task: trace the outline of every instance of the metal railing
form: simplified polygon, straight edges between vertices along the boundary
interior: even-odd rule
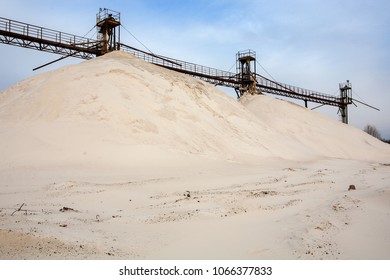
[[[143,51],[121,43],[120,49],[129,53],[130,53],[136,57],[148,62],[174,70],[197,76],[207,77],[216,79],[216,83],[221,80],[232,79],[232,83],[236,74],[231,72],[221,70],[193,63],[154,54]]]
[[[258,75],[257,80],[257,85],[262,91],[294,98],[328,105],[337,106],[342,102],[340,97],[330,95],[311,90],[306,89],[286,84],[276,82],[268,79]]]
[[[0,43],[12,45],[31,49],[53,53],[66,56],[71,56],[86,59],[90,59],[100,54],[101,52],[101,44],[96,40],[83,37],[38,26],[4,18],[0,17]]]
[[[37,39],[55,42],[61,44],[71,45],[78,46],[82,46],[86,48],[94,46],[97,44],[97,41],[83,37],[78,36],[67,33],[54,30],[20,22],[0,17],[0,30],[6,32],[19,35],[26,37],[36,38]]]
[[[120,49],[129,53],[147,62],[167,68],[176,71],[191,75],[202,79],[214,84],[239,89],[242,82],[238,74],[192,63],[146,52],[124,44],[121,44]],[[259,75],[256,76],[256,86],[259,91],[313,102],[323,104],[334,106],[339,106],[343,101],[338,97],[294,86],[276,82]]]
[[[116,21],[120,22],[120,13],[106,8],[100,8],[99,11],[96,16],[96,23],[97,23],[106,19],[111,18],[115,20]]]

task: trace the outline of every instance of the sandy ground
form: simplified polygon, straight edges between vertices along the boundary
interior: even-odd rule
[[[170,176],[122,180],[100,183],[84,179],[60,182],[44,182],[33,185],[26,184],[10,185],[1,189],[0,230],[0,255],[2,259],[216,259],[389,259],[390,245],[390,171],[390,162],[377,163],[346,160],[322,160],[307,163],[284,162],[275,167],[228,164],[215,165],[209,170],[199,169],[183,176],[172,171]],[[357,190],[347,190],[352,183]]]
[[[390,259],[390,146],[353,127],[345,125],[297,105],[262,95],[242,97],[238,102],[209,84],[141,61],[125,53],[114,52],[98,58],[32,77],[0,93],[0,259]],[[348,191],[351,184],[357,189]]]

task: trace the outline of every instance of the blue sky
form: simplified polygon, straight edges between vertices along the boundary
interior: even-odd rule
[[[384,0],[332,0],[328,1],[312,0],[278,0],[274,1],[258,0],[219,0],[199,1],[179,0],[170,1],[156,0],[112,0],[54,1],[42,0],[38,1],[0,0],[1,7],[0,16],[80,35],[86,34],[95,24],[95,15],[101,6],[121,12],[122,24],[144,44],[155,53],[229,71],[235,62],[235,53],[240,50],[251,49],[257,52],[257,61],[278,81],[338,96],[338,84],[348,79],[351,81],[355,98],[380,108],[380,113],[363,106],[350,106],[350,124],[361,129],[367,124],[375,125],[385,139],[390,137],[390,1]],[[0,91],[36,73],[31,71],[35,67],[59,57],[55,55],[0,44],[1,61],[0,70]],[[143,47],[122,28],[122,42],[141,48]],[[322,107],[317,110],[337,120],[337,107]],[[79,59],[68,59],[40,71],[47,71],[65,64],[78,63]],[[258,68],[258,73],[268,76],[265,72]]]

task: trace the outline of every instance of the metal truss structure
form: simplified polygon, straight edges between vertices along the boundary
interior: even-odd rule
[[[78,36],[33,25],[0,17],[0,43],[2,43],[16,46],[43,51],[66,56],[71,56],[83,59],[91,59],[100,53],[99,48],[100,41],[93,40]]]
[[[62,55],[63,57],[40,67],[42,67],[70,56],[85,59],[90,59],[114,50],[121,50],[129,53],[147,62],[178,72],[193,76],[215,85],[234,88],[238,98],[246,93],[253,94],[265,93],[303,100],[306,106],[309,102],[338,107],[342,117],[343,122],[348,123],[348,113],[347,106],[353,103],[352,94],[352,88],[350,83],[340,84],[340,96],[334,96],[298,87],[276,82],[256,73],[256,53],[251,50],[236,53],[236,73],[221,70],[189,62],[158,55],[138,49],[120,42],[120,13],[106,9],[100,9],[96,17],[96,26],[98,33],[97,39],[95,40],[9,19],[0,17],[0,43]],[[375,108],[366,104],[361,103],[370,107]]]

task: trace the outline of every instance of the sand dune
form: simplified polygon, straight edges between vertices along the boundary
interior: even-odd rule
[[[0,233],[1,237],[0,258],[54,258],[217,259],[366,259],[389,259],[390,201],[389,185],[390,151],[389,146],[357,129],[340,123],[294,104],[267,96],[245,96],[237,102],[207,83],[147,63],[121,52],[113,52],[102,57],[32,77],[0,93]],[[350,184],[357,186],[355,191],[347,191]]]

